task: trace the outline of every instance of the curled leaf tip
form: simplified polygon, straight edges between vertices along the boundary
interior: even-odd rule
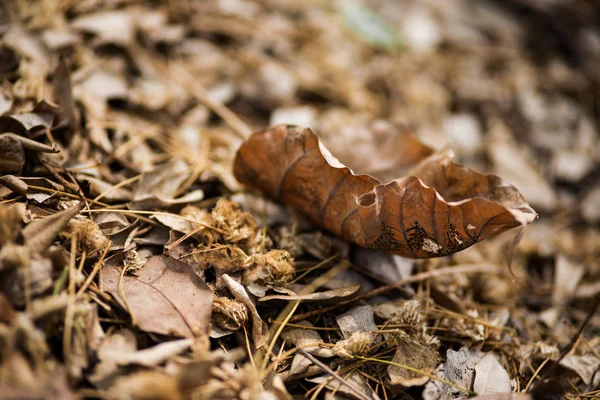
[[[453,153],[447,149],[436,152],[420,143],[410,134],[402,134],[407,146],[418,146],[420,155],[411,157],[411,175],[398,178],[386,183],[370,175],[357,174],[336,159],[319,140],[316,134],[308,128],[286,125],[279,125],[253,134],[239,149],[234,164],[234,173],[237,179],[248,188],[260,190],[268,196],[282,203],[290,205],[308,217],[316,224],[349,241],[361,246],[414,258],[430,258],[448,255],[464,249],[490,236],[532,222],[537,215],[516,188],[494,175],[485,175],[452,162]],[[410,154],[411,148],[398,148],[398,152]]]

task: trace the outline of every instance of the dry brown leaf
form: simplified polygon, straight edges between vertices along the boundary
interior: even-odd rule
[[[193,272],[191,267],[184,263],[166,256],[155,256],[148,259],[144,266],[134,276],[126,275],[122,277],[122,290],[120,289],[121,271],[115,263],[107,265],[101,270],[100,278],[103,289],[114,297],[123,308],[132,314],[132,318],[142,330],[180,337],[190,337],[207,332],[211,314],[212,294],[207,285]]]
[[[21,144],[13,137],[5,135],[0,135],[0,173],[11,172],[20,172],[24,166],[25,158],[24,150]]]
[[[25,242],[28,248],[35,252],[40,252],[46,249],[51,244],[53,240],[58,234],[79,211],[82,207],[82,203],[78,203],[65,210],[44,218],[34,220],[25,227],[22,232],[25,239]]]
[[[380,400],[379,396],[369,387],[365,378],[359,372],[354,372],[344,377],[344,381],[348,384],[342,384],[337,380],[326,374],[313,378],[307,380],[307,381],[318,384],[324,384],[329,389],[336,393],[339,393],[348,398],[364,400],[368,399],[371,400]]]
[[[533,221],[536,215],[516,189],[494,175],[483,175],[452,162],[451,151],[445,150],[414,161],[413,175],[384,183],[370,175],[356,175],[332,156],[310,129],[281,125],[254,134],[240,147],[235,160],[234,172],[238,180],[248,187],[264,191],[267,195],[304,213],[315,223],[358,245],[415,258],[427,258],[447,255],[464,249],[490,236]]]
[[[296,295],[271,295],[260,298],[259,301],[280,300],[288,300],[317,301],[328,300],[336,298],[344,298],[352,295],[360,289],[360,285],[353,285],[353,286],[313,293]]]
[[[130,204],[130,208],[135,209],[146,209],[166,207],[170,205],[198,202],[204,198],[204,194],[202,190],[196,190],[188,192],[179,198],[175,198],[178,189],[181,185],[189,177],[189,169],[185,162],[179,159],[173,159],[160,167],[148,172],[143,173],[136,189],[133,194],[133,200]]]
[[[438,361],[439,356],[435,346],[427,345],[409,336],[401,338],[398,342],[398,347],[393,357],[392,361],[396,363],[409,366],[427,373],[431,373]],[[421,386],[429,381],[429,377],[406,369],[396,365],[390,365],[387,370],[390,377],[390,384],[404,386],[402,387]]]
[[[21,179],[12,175],[5,175],[0,177],[0,185],[3,185],[7,190],[23,196],[27,196],[28,185]],[[4,191],[0,190],[0,198],[3,198],[5,196]]]

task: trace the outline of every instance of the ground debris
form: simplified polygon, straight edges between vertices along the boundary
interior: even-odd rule
[[[341,2],[250,0],[188,1],[100,0],[60,1],[0,1],[0,398],[207,399],[480,399],[595,398],[599,391],[600,318],[589,314],[600,294],[599,166],[600,148],[597,66],[600,62],[598,7],[587,1],[490,0],[485,2],[462,1],[368,0]],[[385,184],[401,176],[397,188],[410,184],[421,189],[395,204],[387,191],[356,192],[347,180],[367,180],[365,173]],[[237,153],[252,134],[270,128],[292,134]],[[361,218],[341,212],[377,198],[370,209],[378,219]],[[401,254],[434,257],[420,260],[358,247],[349,242],[365,243]],[[246,190],[236,175],[255,188],[270,181],[269,196]],[[237,154],[254,167],[234,172]],[[281,170],[282,158],[289,152],[299,155]],[[305,126],[319,135],[318,139],[291,125]],[[488,198],[490,208],[469,208]],[[347,177],[333,176],[343,162]],[[476,211],[447,215],[449,208]],[[514,234],[493,234],[517,225]],[[516,190],[538,211],[537,217]],[[345,226],[347,242],[338,235]],[[308,219],[301,210],[315,210]]]

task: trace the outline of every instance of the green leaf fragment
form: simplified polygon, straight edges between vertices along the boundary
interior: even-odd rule
[[[360,5],[344,5],[341,10],[345,23],[354,34],[372,46],[375,47],[388,50],[400,48],[402,43],[398,32],[380,16],[372,11],[368,8]]]

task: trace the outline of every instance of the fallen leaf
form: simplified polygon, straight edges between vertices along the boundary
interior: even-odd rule
[[[352,247],[352,261],[354,265],[360,266],[361,270],[367,272],[374,277],[378,278],[383,282],[391,283],[408,278],[412,273],[415,260],[408,258],[396,255],[384,253],[356,246]],[[408,292],[413,292],[412,288],[408,285],[404,286]]]
[[[5,135],[0,135],[0,173],[11,172],[20,172],[24,166],[25,160],[25,154],[22,145],[13,137]]]
[[[579,375],[585,384],[589,384],[591,382],[595,372],[600,368],[600,358],[590,353],[582,356],[570,355],[561,360],[560,365],[565,368],[569,369],[573,371]]]
[[[118,376],[119,367],[116,359],[122,354],[127,354],[135,352],[137,348],[137,340],[133,331],[126,329],[122,329],[114,332],[104,338],[99,345],[97,349],[97,356],[99,361],[95,366],[93,371],[89,378],[92,383],[97,387],[101,389],[107,389]]]
[[[188,192],[180,198],[175,198],[177,190],[180,186],[189,176],[189,168],[183,160],[175,159],[154,170],[143,173],[136,189],[133,194],[133,200],[129,206],[134,209],[150,209],[164,207],[175,204],[180,204],[198,202],[204,198],[204,194],[202,190],[196,190]]]
[[[25,196],[27,195],[28,185],[21,179],[12,175],[5,175],[0,177],[0,184],[8,189],[13,192],[20,195]],[[0,193],[0,199],[4,195]]]
[[[307,328],[296,328],[286,329],[283,334],[283,338],[289,343],[293,344],[297,348],[301,348],[312,355],[325,358],[333,357],[334,355],[331,349],[324,347],[320,347],[319,345],[324,343],[318,331],[310,329],[313,325],[307,321],[302,321],[298,324]],[[299,352],[296,352],[290,368],[290,376],[292,376],[305,373],[313,363],[312,361]]]
[[[280,202],[288,204],[307,215],[313,222],[358,245],[413,258],[426,258],[444,256],[464,249],[490,236],[533,221],[536,215],[516,189],[494,175],[483,175],[452,162],[452,151],[445,149],[421,160],[413,170],[415,175],[397,179],[385,184],[370,175],[356,175],[332,156],[310,129],[288,126],[279,126],[254,133],[238,150],[233,170],[237,179],[250,188],[259,189]]]
[[[393,362],[411,367],[427,373],[431,373],[435,367],[438,361],[438,353],[436,347],[425,344],[408,336],[398,341],[398,347],[392,359]],[[403,387],[420,386],[424,385],[429,379],[429,377],[406,369],[397,365],[390,365],[387,370],[390,377],[390,383],[393,385],[399,385]]]
[[[121,269],[115,263],[107,264],[100,272],[100,279],[103,290],[111,294],[123,308],[131,313],[133,319],[139,326],[143,330],[162,334],[189,338],[207,331],[211,315],[212,294],[207,285],[193,272],[191,267],[184,263],[166,256],[153,256],[147,260],[143,267],[136,272],[136,276],[126,275],[122,276],[122,290],[120,289]]]
[[[473,389],[477,394],[496,393],[510,393],[512,389],[509,375],[492,353],[487,353],[475,366],[475,376],[473,384]]]
[[[349,376],[345,376],[344,381],[348,384],[343,384],[329,375],[324,375],[309,379],[307,381],[318,384],[324,384],[329,389],[352,399],[358,399],[363,400],[368,399],[375,400],[379,400],[379,398],[375,392],[371,389],[362,375],[357,372],[353,372]]]
[[[353,285],[353,286],[325,291],[306,294],[296,295],[275,295],[265,296],[258,300],[260,301],[279,300],[286,300],[319,301],[332,299],[337,298],[342,298],[350,296],[357,292],[360,288],[360,285]]]
[[[336,317],[336,321],[345,339],[350,339],[353,333],[358,332],[366,332],[375,333],[378,329],[374,321],[374,314],[371,306],[366,305],[364,306],[357,306],[342,314]]]
[[[129,353],[123,353],[122,351],[113,359],[120,365],[128,365],[132,364],[146,366],[155,366],[165,362],[170,358],[175,356],[189,349],[194,343],[193,339],[183,339],[179,340],[164,342],[150,348]]]
[[[240,302],[245,304],[248,308],[252,317],[252,335],[254,342],[256,348],[260,348],[267,343],[269,336],[269,329],[267,325],[260,317],[254,303],[242,285],[225,273],[221,278],[222,278],[225,284],[233,296]]]
[[[34,220],[27,225],[22,231],[27,247],[33,251],[40,252],[47,248],[62,229],[66,226],[70,219],[74,217],[78,213],[83,204],[79,203],[69,208],[47,217]]]
[[[486,355],[475,348],[471,349],[464,346],[457,351],[449,349],[446,354],[446,362],[438,366],[435,371],[435,375],[441,378],[451,382],[465,389],[470,389],[474,378],[475,370],[475,365]],[[436,380],[430,380],[426,385],[423,394],[423,400],[452,400],[467,399],[468,395],[453,387],[444,384]]]
[[[297,324],[307,328],[296,328],[286,329],[283,334],[283,336],[287,342],[291,343],[297,347],[304,349],[306,352],[319,357],[332,357],[333,355],[332,351],[326,347],[319,347],[319,344],[325,343],[324,342],[317,330],[310,329],[313,325],[307,321],[302,321]]]
[[[398,33],[383,18],[364,6],[352,4],[345,4],[342,8],[342,13],[345,22],[352,32],[366,42],[375,47],[389,50],[401,47],[401,41]]]

